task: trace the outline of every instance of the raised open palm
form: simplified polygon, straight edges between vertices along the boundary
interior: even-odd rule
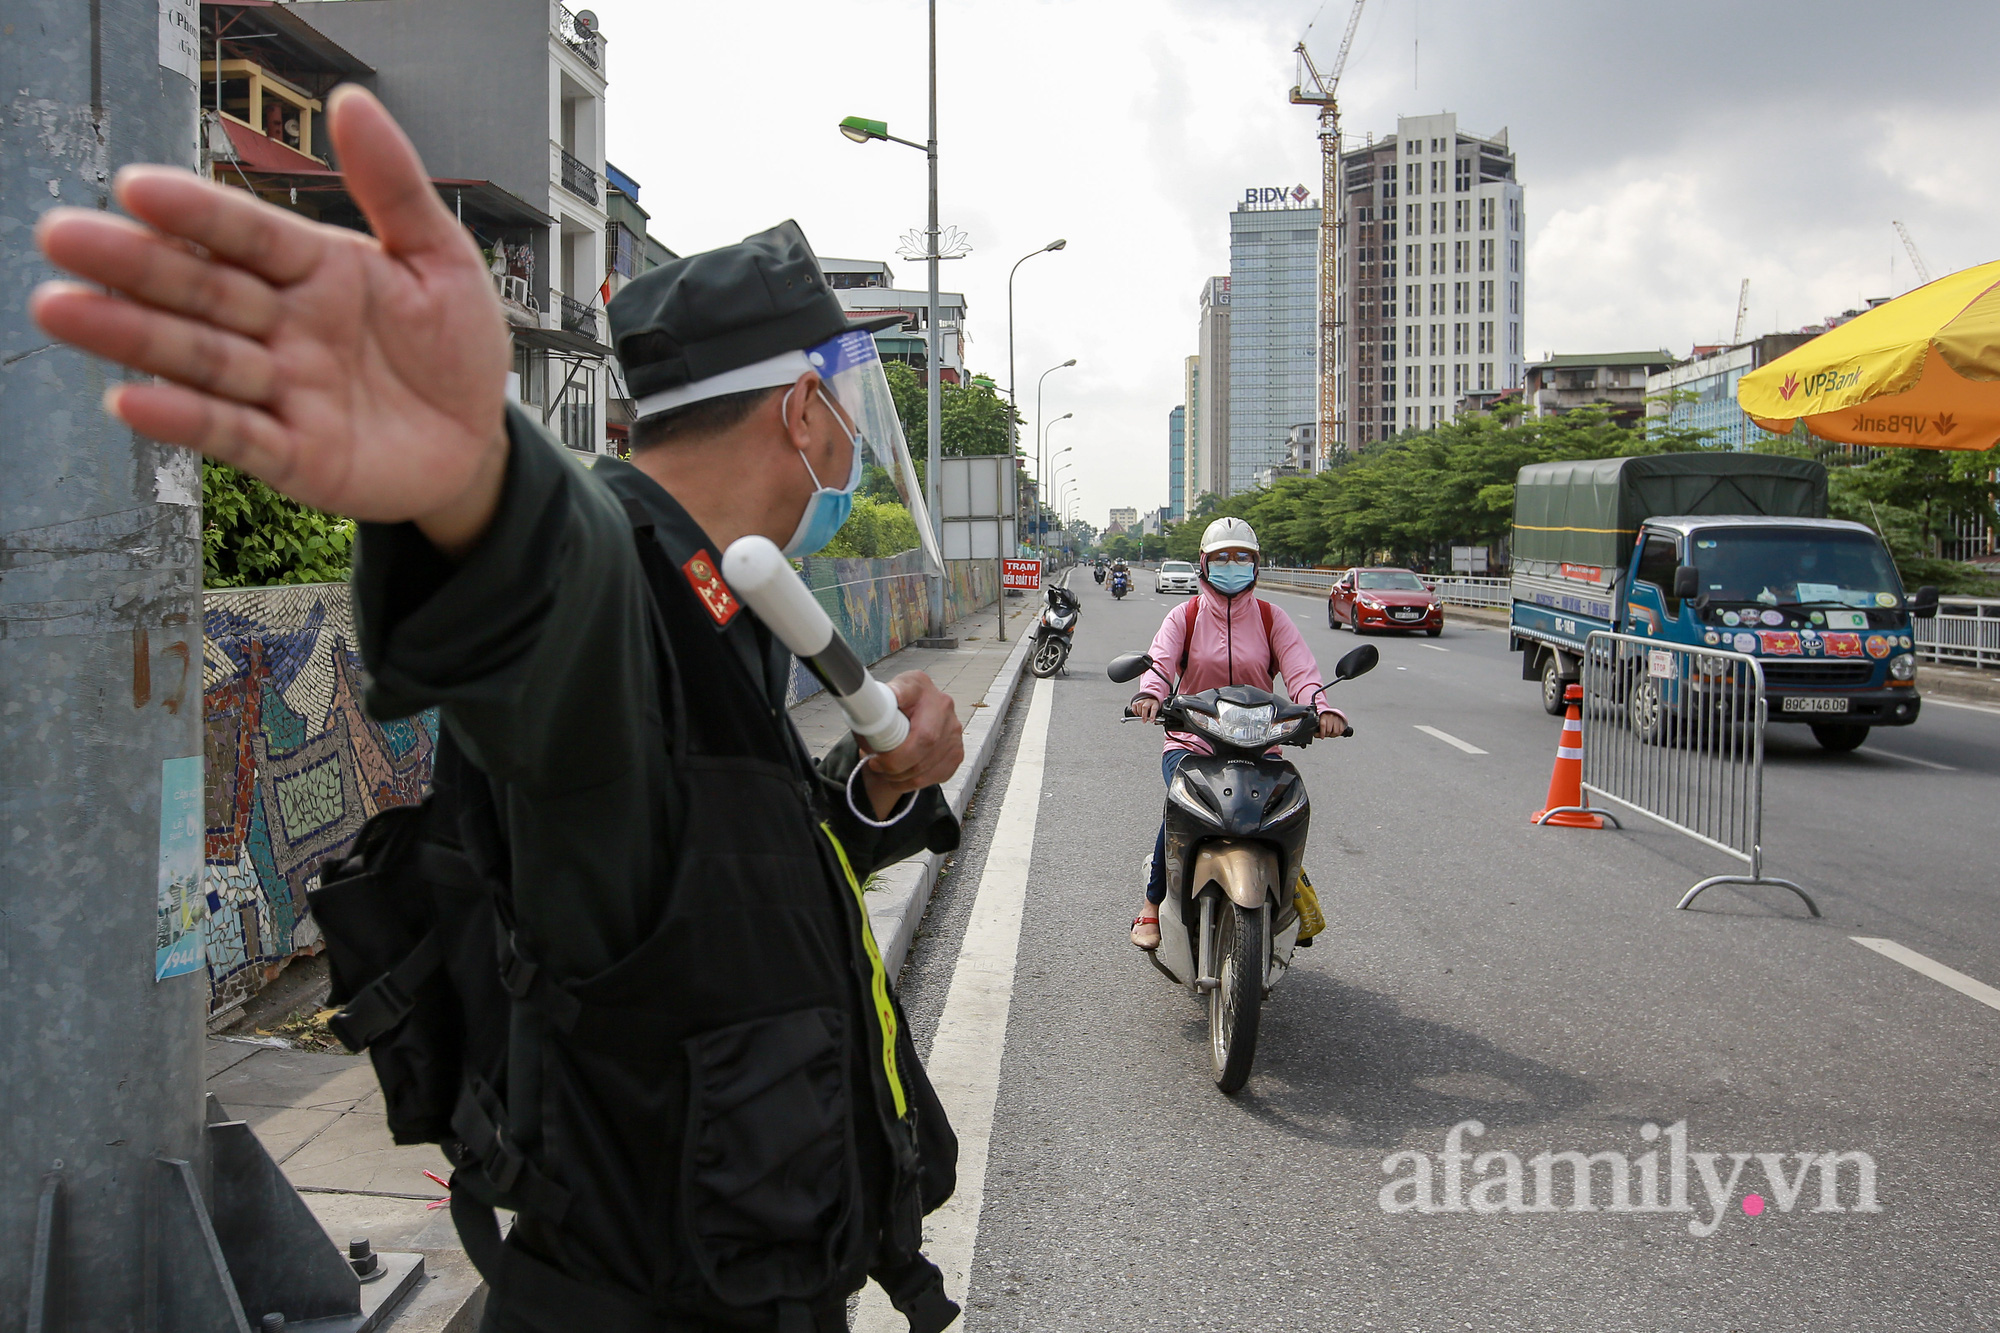
[[[440,201],[410,143],[378,101],[358,87],[335,92],[327,120],[348,187],[376,235],[321,224],[169,167],[130,167],[118,174],[115,197],[140,223],[74,207],[51,210],[36,227],[38,243],[52,262],[108,292],[66,282],[46,282],[31,299],[34,318],[51,336],[164,381],[122,384],[107,394],[107,408],[140,433],[233,463],[303,503],[369,521],[416,521],[445,549],[463,549],[483,531],[496,505],[505,469],[504,398],[511,353],[505,321],[477,247]]]

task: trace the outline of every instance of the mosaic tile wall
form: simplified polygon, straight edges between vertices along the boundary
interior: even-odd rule
[[[347,585],[330,584],[208,591],[204,596],[205,856],[204,886],[209,908],[205,944],[213,1013],[260,989],[272,969],[297,952],[312,950],[320,935],[304,909],[322,858],[345,851],[365,820],[381,808],[416,802],[428,784],[437,724],[435,714],[378,725],[364,714]]]
[[[914,550],[887,558],[808,557],[802,561],[804,579],[837,628],[865,663],[872,664],[899,650],[924,633],[927,621],[927,595],[920,553]],[[946,619],[949,624],[994,601],[996,576],[992,561],[946,561]],[[795,662],[790,690],[791,703],[821,691],[818,680]]]
[[[305,907],[322,859],[345,852],[365,821],[381,808],[419,801],[427,787],[438,724],[435,713],[378,725],[361,708],[362,670],[354,642],[349,589],[344,583],[210,591],[204,594],[205,860],[203,884],[208,909],[204,944],[214,1013],[258,991],[288,957],[315,948],[320,936]],[[842,632],[870,664],[897,651],[924,632],[926,594],[916,551],[885,559],[807,559],[807,580]],[[947,617],[954,621],[994,599],[992,562],[947,562]],[[817,680],[794,664],[793,701],[820,690]]]

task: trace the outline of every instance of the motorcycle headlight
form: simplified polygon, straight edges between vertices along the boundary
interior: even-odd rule
[[[1892,658],[1889,663],[1889,675],[1892,680],[1906,682],[1914,680],[1917,672],[1917,661],[1913,654],[1901,654]]]
[[[1219,700],[1214,718],[1190,711],[1189,718],[1200,731],[1212,738],[1234,746],[1249,747],[1276,743],[1288,733],[1290,726],[1275,723],[1275,707],[1271,705],[1241,706]]]

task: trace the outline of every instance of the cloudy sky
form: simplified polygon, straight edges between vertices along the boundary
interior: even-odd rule
[[[2000,7],[1989,0],[1911,0],[1895,5],[1828,0],[1685,0],[1669,8],[1601,0],[1368,0],[1341,88],[1346,133],[1393,133],[1397,116],[1449,110],[1473,133],[1510,131],[1529,216],[1525,340],[1530,354],[1665,347],[1677,353],[1728,333],[1741,279],[1751,279],[1751,332],[1792,328],[1914,283],[1890,221],[1905,221],[1935,275],[1995,258],[2000,206],[2000,100],[1989,66],[2000,39]],[[1323,64],[1336,48],[1350,0],[940,0],[941,220],[970,234],[973,254],[944,267],[946,289],[966,292],[973,370],[1008,380],[1007,273],[1014,260],[1061,236],[1069,248],[1022,265],[1015,285],[1017,377],[1031,429],[1040,372],[1073,356],[1080,364],[1046,379],[1044,415],[1076,414],[1051,432],[1052,449],[1070,445],[1085,518],[1101,527],[1111,506],[1156,507],[1166,501],[1166,416],[1182,399],[1182,358],[1194,351],[1199,286],[1228,269],[1227,212],[1246,186],[1320,181],[1312,115],[1286,102],[1301,32]],[[657,233],[680,254],[711,248],[794,216],[822,256],[888,258],[902,286],[922,287],[923,265],[894,258],[899,236],[925,220],[924,158],[895,144],[851,145],[833,127],[849,113],[883,119],[903,138],[925,138],[925,11],[921,0],[668,4],[652,0],[591,0],[609,42],[609,157],[639,181]]]

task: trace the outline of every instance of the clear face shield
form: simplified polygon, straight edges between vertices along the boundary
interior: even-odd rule
[[[887,474],[916,525],[927,568],[940,574],[944,567],[927,508],[872,333],[855,329],[805,351],[807,362],[820,375],[826,393],[836,402],[854,434],[865,467],[876,468]]]

